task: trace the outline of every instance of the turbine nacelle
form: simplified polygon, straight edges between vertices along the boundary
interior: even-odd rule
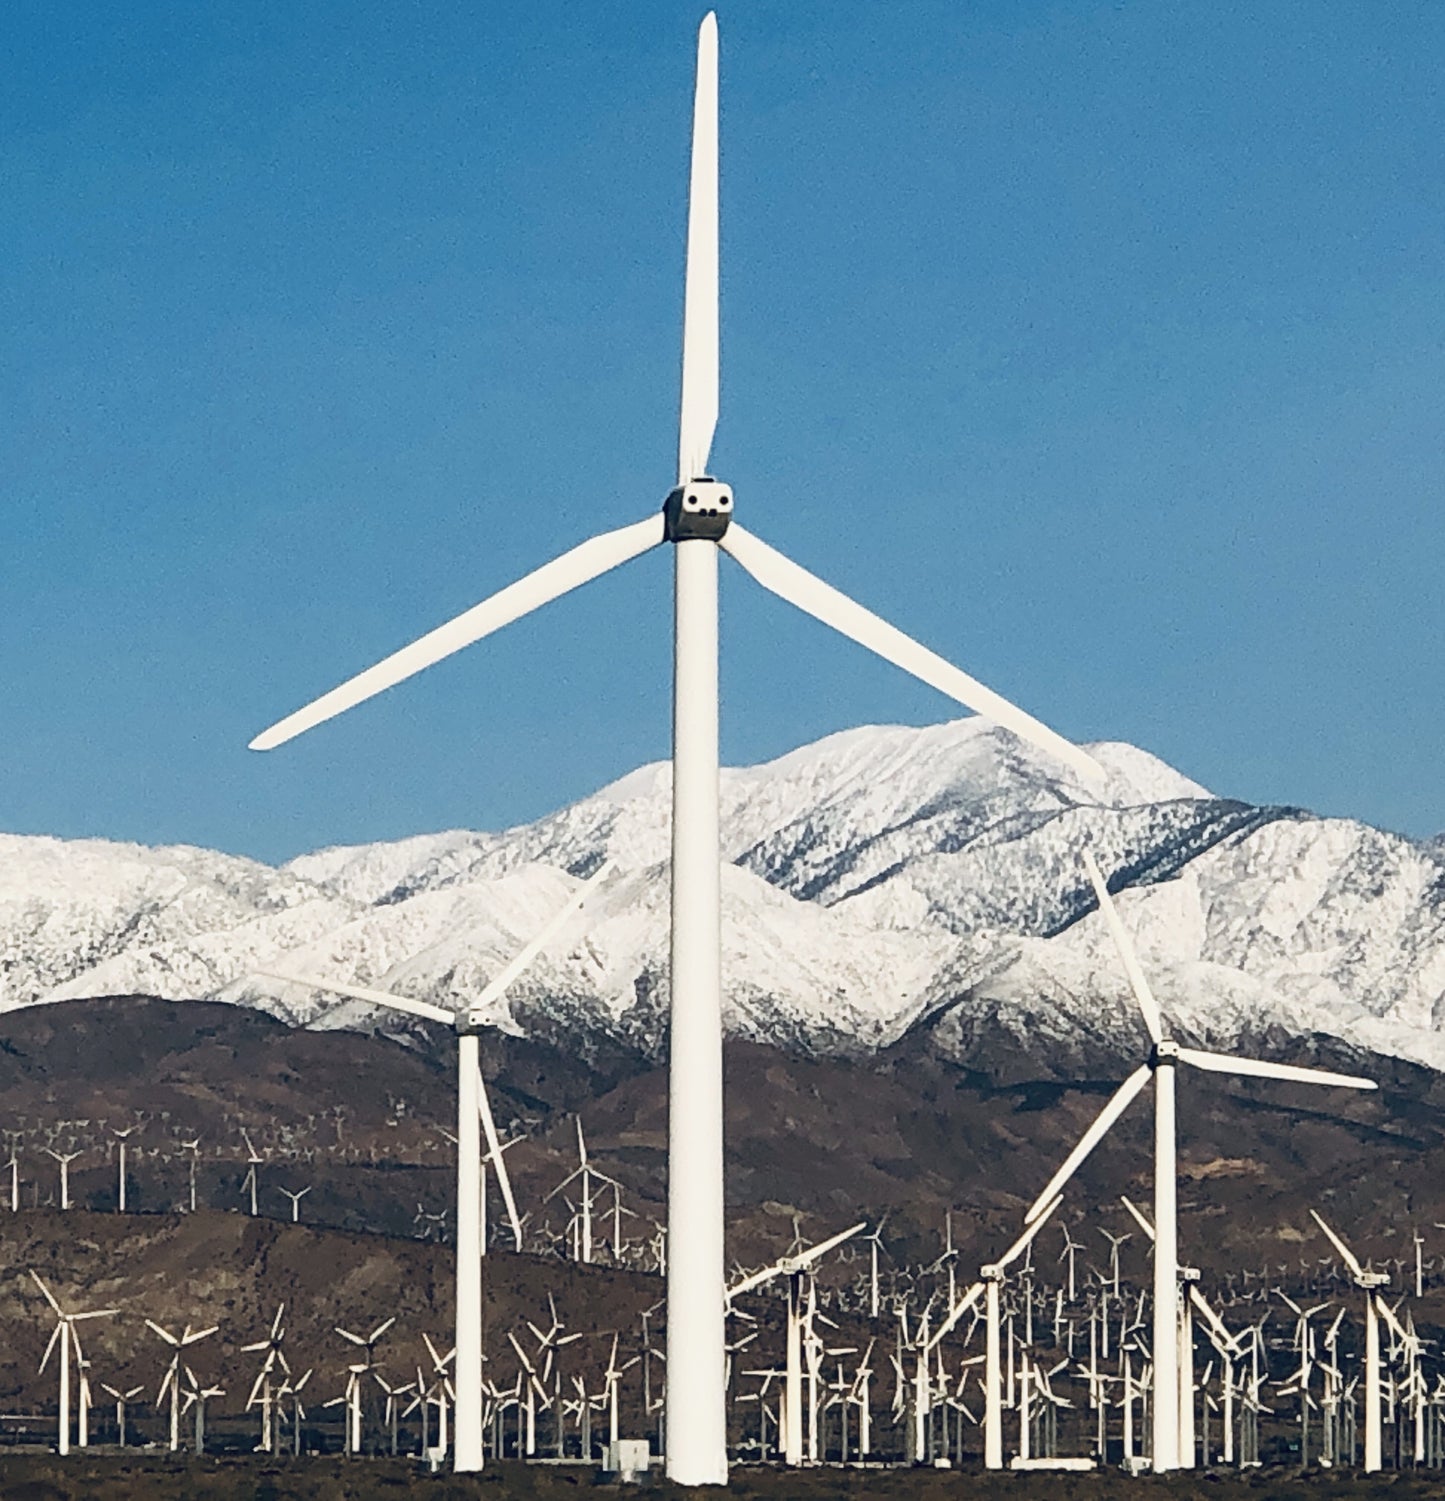
[[[1151,1065],[1156,1068],[1162,1064],[1177,1064],[1180,1058],[1180,1044],[1169,1038],[1161,1038],[1153,1047],[1151,1054]]]
[[[669,493],[664,503],[665,539],[673,542],[698,539],[720,541],[726,532],[733,512],[733,494],[730,486],[707,476],[701,476],[678,486]]]

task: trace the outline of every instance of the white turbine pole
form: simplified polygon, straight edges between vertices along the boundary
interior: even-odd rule
[[[1375,1292],[1368,1288],[1366,1295],[1365,1412],[1364,1469],[1366,1473],[1380,1472],[1382,1465],[1381,1385],[1379,1323]]]
[[[1179,1383],[1178,1378],[1178,1289],[1176,1147],[1176,1053],[1169,1050],[1173,1045],[1164,1040],[1156,1045],[1155,1090],[1155,1178],[1153,1284],[1153,1336],[1152,1469],[1158,1474],[1178,1466]]]
[[[69,1320],[63,1318],[60,1325],[59,1376],[58,1452],[62,1457],[70,1453],[70,1344],[71,1328]]]
[[[722,1484],[726,1482],[724,1266],[720,932],[720,865],[718,820],[717,551],[713,543],[698,539],[676,544],[676,648],[674,686],[674,754],[669,1117],[668,1292],[666,1394],[668,1420],[667,1473],[678,1484]]]
[[[456,1411],[454,1467],[457,1472],[477,1472],[483,1468],[481,1315],[482,1311],[482,1246],[480,1224],[480,1059],[478,1031],[458,1032],[458,1152],[454,1378]]]
[[[988,1470],[1003,1469],[1001,1381],[1000,1364],[1000,1275],[986,1276],[985,1416],[985,1465]]]

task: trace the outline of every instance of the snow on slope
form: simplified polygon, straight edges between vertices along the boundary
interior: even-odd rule
[[[1120,743],[1092,747],[1110,774],[1105,804],[1004,733],[973,719],[924,728],[868,727],[838,733],[764,765],[723,772],[725,982],[730,1029],[790,1046],[831,1050],[884,1046],[917,1020],[991,1008],[1017,1016],[1021,1032],[1081,1030],[1133,1049],[1136,1022],[1077,858],[1087,839],[1111,877],[1163,1001],[1185,1031],[1217,1042],[1265,1024],[1329,1033],[1445,1067],[1445,864],[1433,849],[1353,823],[1223,801],[1144,752]],[[0,836],[0,1006],[130,990],[256,1003],[305,1025],[365,1025],[370,1009],[255,977],[265,967],[335,976],[451,1005],[476,992],[605,857],[620,873],[498,1009],[656,1045],[666,1004],[668,766],[645,766],[572,806],[503,834],[455,831],[305,855],[278,869],[207,851]]]

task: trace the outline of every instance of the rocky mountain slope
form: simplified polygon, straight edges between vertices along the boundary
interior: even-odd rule
[[[1140,750],[1116,743],[1091,748],[1110,773],[1104,802],[1007,735],[971,719],[922,729],[866,727],[836,734],[765,765],[723,772],[726,1021],[733,1035],[815,1054],[871,1054],[923,1026],[959,1061],[968,1061],[981,1027],[1038,1056],[1136,1052],[1139,1027],[1077,855],[1088,840],[1105,870],[1163,1003],[1181,1032],[1220,1043],[1273,1028],[1288,1036],[1323,1035],[1445,1068],[1445,852],[1347,820],[1222,800]],[[646,766],[573,806],[505,833],[456,831],[305,855],[279,868],[211,851],[0,835],[0,1007],[126,992],[250,1003],[303,1026],[346,1027],[374,1021],[369,1009],[258,977],[269,966],[344,978],[451,1005],[474,993],[604,859],[617,873],[499,1008],[533,1033],[602,1040],[656,1053],[666,1004],[668,767]]]

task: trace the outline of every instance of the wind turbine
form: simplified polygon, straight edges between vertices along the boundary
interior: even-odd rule
[[[491,1007],[564,926],[611,871],[605,862],[571,897],[535,937],[488,983],[473,1003],[454,1012],[391,993],[308,977],[265,971],[265,977],[305,985],[416,1015],[456,1028],[458,1051],[457,1216],[455,1325],[456,1331],[454,1470],[472,1473],[483,1467],[482,1316],[481,1259],[483,1254],[480,1131],[484,1134],[514,1234],[516,1251],[522,1251],[522,1228],[480,1066],[479,1035],[491,1022]]]
[[[124,1128],[111,1128],[118,1142],[118,1198],[117,1213],[126,1213],[127,1205],[126,1182],[126,1161],[127,1139],[138,1129],[135,1125]]]
[[[70,1351],[73,1343],[80,1359],[78,1335],[75,1325],[81,1320],[115,1315],[120,1310],[108,1309],[86,1312],[66,1312],[38,1274],[32,1268],[29,1273],[57,1317],[57,1324],[42,1358],[38,1373],[43,1373],[52,1352],[59,1346],[58,1363],[59,1386],[58,1427],[57,1453],[63,1456],[68,1455],[70,1447]]]
[[[1384,1317],[1401,1340],[1406,1338],[1405,1331],[1379,1290],[1389,1284],[1389,1275],[1383,1272],[1367,1271],[1341,1237],[1311,1208],[1310,1213],[1340,1255],[1356,1284],[1365,1293],[1365,1421],[1364,1470],[1368,1473],[1378,1472],[1382,1466],[1382,1440],[1379,1319]]]
[[[195,1214],[197,1207],[196,1182],[197,1163],[200,1143],[199,1138],[180,1142],[180,1147],[190,1153],[190,1158],[188,1174],[189,1192],[189,1212]]]
[[[239,1347],[242,1353],[265,1352],[265,1359],[251,1390],[246,1405],[247,1409],[259,1405],[262,1413],[261,1451],[275,1453],[276,1433],[273,1424],[276,1403],[271,1380],[273,1370],[279,1368],[285,1378],[289,1379],[291,1372],[282,1347],[285,1332],[282,1322],[285,1304],[281,1303],[278,1307],[267,1336],[261,1340]]]
[[[211,1326],[195,1332],[187,1324],[179,1337],[148,1318],[144,1322],[155,1333],[175,1351],[157,1394],[157,1403],[164,1401],[169,1391],[170,1402],[169,1425],[169,1448],[172,1453],[179,1451],[179,1424],[181,1408],[181,1393],[182,1351],[217,1331],[218,1326]]]
[[[241,1133],[246,1144],[248,1155],[248,1171],[243,1180],[241,1190],[243,1195],[249,1191],[250,1216],[255,1217],[258,1213],[257,1197],[258,1193],[257,1167],[263,1160],[256,1150],[247,1132],[243,1128]]]
[[[866,1228],[867,1222],[863,1221],[809,1248],[791,1253],[778,1261],[741,1279],[725,1292],[727,1305],[780,1275],[787,1275],[786,1370],[784,1394],[784,1462],[791,1467],[802,1464],[802,1403],[803,1275],[824,1255]]]
[[[309,1184],[298,1191],[292,1191],[288,1189],[280,1189],[281,1193],[291,1201],[293,1210],[292,1223],[299,1223],[299,1204],[301,1199],[312,1190]]]
[[[926,1351],[931,1352],[981,1296],[986,1294],[985,1415],[985,1466],[989,1469],[1003,1468],[1000,1350],[1000,1291],[1007,1269],[1031,1244],[1061,1201],[1062,1195],[1053,1195],[1012,1244],[998,1260],[981,1266],[979,1278],[954,1304],[927,1344]]]
[[[70,1209],[68,1169],[70,1163],[82,1155],[80,1151],[63,1154],[57,1152],[50,1147],[43,1148],[59,1164],[60,1179],[60,1208],[65,1211]]]
[[[1178,1279],[1175,1072],[1179,1063],[1234,1077],[1257,1077],[1371,1090],[1378,1087],[1373,1080],[1316,1069],[1278,1064],[1180,1046],[1166,1035],[1162,1015],[1092,853],[1085,849],[1083,861],[1153,1044],[1145,1061],[1120,1086],[1027,1213],[1032,1222],[1061,1190],[1152,1077],[1155,1087],[1155,1179],[1152,1352],[1154,1380],[1152,1468],[1160,1472],[1179,1468]]]
[[[334,1331],[346,1340],[364,1351],[364,1364],[353,1364],[348,1367],[351,1377],[347,1387],[348,1441],[347,1453],[357,1454],[361,1453],[364,1439],[362,1396],[364,1379],[367,1374],[374,1374],[376,1369],[376,1345],[397,1320],[393,1315],[374,1329],[369,1336],[358,1335],[336,1326]]]
[[[102,1382],[102,1389],[114,1399],[116,1404],[116,1419],[118,1434],[118,1447],[122,1448],[126,1447],[126,1434],[127,1430],[126,1417],[129,1404],[143,1392],[144,1388],[139,1386],[123,1391]]]
[[[1103,771],[1084,751],[735,524],[732,488],[707,473],[719,403],[717,25],[709,12],[699,30],[690,181],[677,480],[659,514],[587,540],[261,732],[250,748],[270,750],[666,541],[674,546],[674,653],[670,988],[667,1384],[667,1476],[681,1484],[723,1484],[727,1479],[720,904],[717,553],[721,548],[761,585],[835,630],[1061,761],[1094,789],[1102,784]]]

